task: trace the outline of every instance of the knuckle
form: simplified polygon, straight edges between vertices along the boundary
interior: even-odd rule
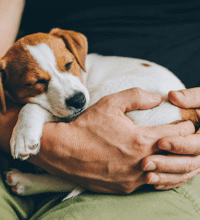
[[[132,92],[132,96],[136,98],[138,101],[138,102],[143,100],[143,98],[147,96],[147,92],[146,92],[140,88],[136,87],[135,87],[131,90],[130,91]]]
[[[136,95],[141,96],[145,93],[144,92],[141,88],[137,87],[134,87],[132,90]]]
[[[99,102],[99,106],[98,107],[100,108],[104,108],[105,105],[107,109],[113,108],[114,105],[115,107],[117,100],[116,102],[117,96],[116,98],[117,94],[110,94],[112,95],[105,96],[101,98]]]
[[[135,138],[134,136],[134,140],[137,145],[141,146],[145,146],[147,141],[146,142],[146,138],[141,134],[139,132],[136,136]]]
[[[178,129],[178,136],[179,136],[181,137],[183,142],[186,142],[187,140],[186,135],[187,137],[188,133],[189,130],[194,128],[194,126],[192,122],[190,121],[186,121],[188,122],[185,122],[178,124],[179,128]]]
[[[195,170],[196,169],[196,165],[192,159],[187,165],[185,171],[187,173],[189,173]]]
[[[186,134],[186,132],[184,128],[180,127],[178,133],[178,135],[184,137]]]
[[[136,136],[135,134],[132,140],[132,142],[134,145],[135,150],[139,149],[137,150],[140,151],[142,155],[146,155],[146,157],[149,153],[149,149],[150,150],[149,146],[152,144],[150,139],[146,138],[146,136],[141,133],[137,133]]]

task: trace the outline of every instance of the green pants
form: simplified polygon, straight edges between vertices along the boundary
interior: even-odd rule
[[[20,197],[12,194],[4,183],[4,172],[14,166],[20,166],[24,167],[24,162],[18,162],[14,161],[9,157],[3,153],[0,154],[0,169],[1,173],[0,180],[0,220],[28,219],[33,220],[76,220],[147,220],[189,220],[200,219],[200,175],[198,175],[180,188],[167,191],[156,191],[151,187],[147,186],[132,194],[124,196],[120,195],[109,195],[86,193],[61,203],[61,199],[65,196],[62,194],[45,194],[36,196]]]

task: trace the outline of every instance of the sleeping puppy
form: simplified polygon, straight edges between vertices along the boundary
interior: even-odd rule
[[[48,34],[42,33],[38,33],[27,36],[17,41],[8,51],[0,61],[0,95],[3,111],[6,112],[5,94],[15,102],[24,104],[19,114],[17,123],[13,131],[10,143],[12,158],[18,158],[22,160],[26,160],[32,155],[36,155],[40,149],[40,141],[44,123],[51,121],[60,122],[58,121],[70,122],[80,115],[85,109],[106,95],[134,87],[138,87],[151,93],[159,93],[163,98],[163,102],[158,106],[152,109],[146,110],[138,110],[126,113],[131,118],[135,124],[142,126],[150,126],[167,124],[182,120],[192,120],[196,126],[198,123],[198,119],[194,110],[189,110],[181,109],[168,102],[167,95],[170,90],[179,90],[185,88],[181,81],[167,69],[154,63],[144,60],[130,58],[101,56],[96,54],[91,54],[87,55],[87,39],[83,34],[72,31],[61,30],[57,28],[52,30]],[[6,173],[6,181],[12,188],[15,193],[22,195],[54,191],[59,192],[65,192],[72,191],[67,198],[75,196],[83,191],[83,189],[70,182],[60,178],[46,174],[42,175],[30,174],[24,174],[14,169]]]

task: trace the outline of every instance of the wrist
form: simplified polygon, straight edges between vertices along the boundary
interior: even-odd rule
[[[29,157],[28,161],[44,169],[48,172],[52,174],[62,176],[64,167],[60,167],[59,168],[60,164],[65,164],[69,155],[67,146],[71,144],[69,143],[70,139],[70,133],[69,124],[65,123],[53,123],[49,122],[44,124],[43,132],[41,140],[41,145],[39,153],[35,156]]]

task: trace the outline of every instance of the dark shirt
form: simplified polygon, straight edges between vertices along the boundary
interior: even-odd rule
[[[51,1],[31,0],[27,2],[22,22],[21,28],[23,35],[40,31],[47,32],[54,27],[59,27],[65,29],[73,30],[84,33],[87,36],[89,44],[89,53],[93,52],[105,55],[112,55],[132,57],[150,60],[166,67],[172,71],[184,82],[187,87],[193,87],[200,86],[200,2],[199,0],[189,1],[161,1],[148,1],[142,0],[137,2],[133,1],[130,3],[123,1],[116,3],[111,3],[111,1],[103,1],[91,3],[86,4],[85,0],[80,2],[82,3],[61,0]]]

